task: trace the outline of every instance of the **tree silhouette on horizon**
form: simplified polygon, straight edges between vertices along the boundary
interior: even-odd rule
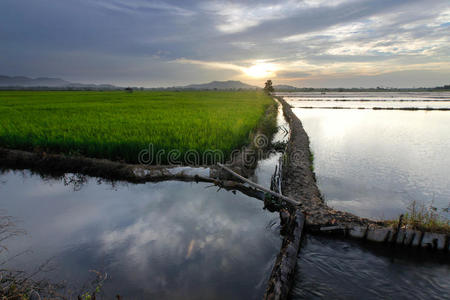
[[[264,91],[268,94],[272,93],[273,91],[274,93],[274,89],[272,83],[272,79],[271,81],[270,79],[266,81],[265,84]]]

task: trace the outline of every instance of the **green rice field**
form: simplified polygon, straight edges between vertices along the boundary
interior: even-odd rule
[[[221,150],[225,155],[249,142],[249,134],[263,118],[265,110],[275,102],[262,92],[254,91],[231,92],[207,91],[166,92],[140,91],[129,93],[121,91],[0,91],[0,146],[9,148],[56,153],[74,154],[137,163],[140,150],[147,149],[151,143],[155,151],[163,150],[167,152],[176,149],[183,155],[188,149],[203,153],[207,150]]]

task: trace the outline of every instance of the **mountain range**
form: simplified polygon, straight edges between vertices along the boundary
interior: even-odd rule
[[[72,83],[68,81],[59,78],[55,78],[43,77],[33,78],[22,76],[8,76],[0,75],[0,87],[7,88],[5,87],[32,88],[70,88],[86,88],[109,89],[114,89],[119,88],[113,85],[105,84],[96,85],[98,84],[90,84]]]
[[[195,90],[253,90],[262,89],[259,87],[255,86],[244,83],[240,81],[234,81],[230,80],[228,81],[213,81],[208,83],[202,84],[192,84],[184,86],[172,87],[166,89],[174,89]]]
[[[294,91],[300,88],[289,85],[275,85],[273,86],[275,91]]]
[[[22,76],[5,76],[0,75],[0,88],[18,88],[31,89],[35,88],[44,89],[48,88],[53,89],[123,89],[123,87],[116,86],[108,84],[88,84],[74,83],[58,78],[43,77],[33,78]],[[156,88],[149,88],[149,90],[253,90],[260,89],[259,87],[250,85],[239,81],[233,81],[214,81],[202,84],[192,84],[184,86],[180,86],[163,88],[164,87]]]

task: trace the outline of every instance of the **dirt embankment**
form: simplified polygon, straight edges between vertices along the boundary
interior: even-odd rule
[[[284,114],[291,127],[290,137],[284,158],[282,190],[283,194],[296,200],[301,202],[303,212],[306,216],[306,222],[307,226],[343,225],[350,226],[376,224],[376,222],[348,213],[334,210],[326,205],[317,186],[314,172],[312,170],[312,165],[309,139],[307,134],[303,128],[301,121],[297,118],[288,105],[281,96],[276,98],[282,103]]]
[[[51,175],[57,177],[69,173],[74,173],[107,179],[114,181],[117,180],[138,183],[167,180],[189,180],[193,180],[195,175],[203,175],[201,174],[189,174],[184,170],[180,168],[172,168],[156,166],[136,165],[112,161],[104,159],[98,159],[79,156],[70,156],[62,154],[51,154],[34,152],[30,152],[19,150],[0,148],[0,167],[4,169],[9,169],[18,170],[29,169],[34,172]]]

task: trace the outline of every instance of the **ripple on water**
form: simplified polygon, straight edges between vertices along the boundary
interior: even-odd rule
[[[420,261],[410,258],[398,256],[393,257],[386,254],[382,254],[378,251],[385,248],[372,248],[361,247],[360,243],[349,241],[338,240],[322,237],[306,236],[299,257],[296,276],[292,295],[292,299],[448,299],[450,295],[450,266],[436,261]]]

